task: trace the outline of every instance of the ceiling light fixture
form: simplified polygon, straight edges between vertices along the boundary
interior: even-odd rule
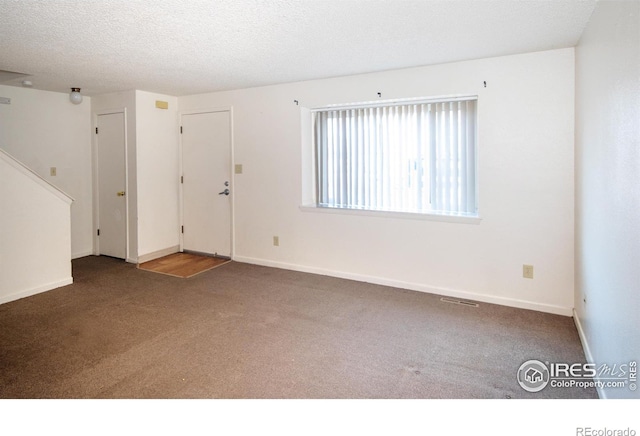
[[[82,102],[83,98],[80,92],[81,88],[71,88],[71,92],[69,96],[70,101],[74,104],[79,104]]]
[[[33,85],[33,83],[31,81],[27,80],[23,80],[22,82],[22,86],[25,87],[32,87]]]

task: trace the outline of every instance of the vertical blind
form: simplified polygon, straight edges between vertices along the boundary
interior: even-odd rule
[[[319,206],[341,208],[425,213],[432,212],[460,215],[475,215],[477,210],[476,199],[476,98],[463,100],[414,103],[340,109],[318,110],[314,112],[314,135],[316,162],[317,201]]]

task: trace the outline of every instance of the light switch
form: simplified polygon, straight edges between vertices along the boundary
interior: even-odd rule
[[[50,176],[55,176],[57,175],[57,171],[56,167],[50,167]]]
[[[235,164],[235,174],[242,174],[243,172],[243,168],[242,164]]]

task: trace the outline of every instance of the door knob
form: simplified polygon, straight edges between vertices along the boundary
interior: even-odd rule
[[[225,189],[225,190],[219,193],[219,195],[224,195],[228,196],[230,193],[229,189]]]
[[[121,192],[117,192],[117,196],[125,196],[125,191],[119,191]]]

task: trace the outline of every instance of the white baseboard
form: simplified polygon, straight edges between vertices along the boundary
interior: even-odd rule
[[[170,247],[150,253],[138,256],[137,263],[141,264],[142,263],[157,259],[168,255],[176,253],[180,251],[180,245],[175,245],[177,246]]]
[[[21,291],[8,295],[0,297],[0,304],[6,303],[31,296],[51,290],[60,287],[68,285],[73,283],[73,279],[74,278],[70,277],[65,279],[43,285],[33,288]]]
[[[595,363],[591,350],[578,313],[574,308],[573,313],[573,317],[579,336],[585,355],[586,361],[589,363]],[[600,387],[596,387],[599,398],[603,399],[607,398],[605,391]],[[597,377],[594,379],[597,380]]]
[[[502,297],[481,294],[465,291],[436,287],[415,283],[401,281],[380,277],[364,275],[332,270],[255,258],[240,256],[234,256],[233,260],[239,262],[310,273],[335,277],[393,287],[440,295],[465,299],[506,306],[519,308],[560,315],[565,316],[572,316],[573,312],[573,308],[552,305]]]
[[[75,253],[72,254],[72,259],[76,259],[84,257],[93,255],[95,253],[91,250],[87,251]]]

